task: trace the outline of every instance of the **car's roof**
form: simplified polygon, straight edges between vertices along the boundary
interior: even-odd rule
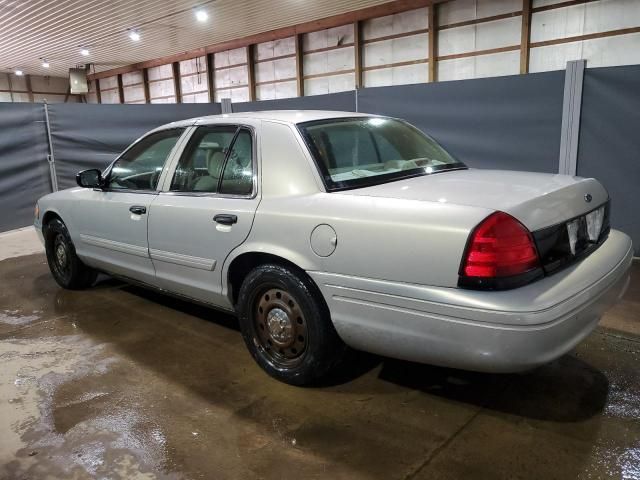
[[[311,110],[273,110],[269,111],[243,112],[197,117],[171,123],[158,128],[184,126],[199,124],[213,123],[221,120],[232,121],[239,121],[243,119],[264,120],[268,120],[294,124],[310,121],[328,119],[351,117],[364,117],[373,115],[353,112],[337,111]]]

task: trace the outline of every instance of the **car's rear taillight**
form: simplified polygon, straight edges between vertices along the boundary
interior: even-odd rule
[[[526,227],[512,216],[502,212],[497,212],[492,214],[480,223],[472,232],[467,245],[461,267],[459,285],[468,288],[497,289],[515,288],[529,282],[542,274],[539,257],[533,237]]]

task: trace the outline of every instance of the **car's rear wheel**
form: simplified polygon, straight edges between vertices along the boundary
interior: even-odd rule
[[[97,277],[97,271],[88,267],[77,257],[73,243],[65,224],[60,219],[53,219],[45,225],[44,230],[45,246],[47,261],[52,275],[57,283],[62,287],[68,289],[81,289],[89,287],[94,283]]]
[[[333,327],[327,307],[316,286],[302,271],[275,264],[264,264],[255,268],[246,276],[239,293],[237,306],[242,333],[247,347],[258,364],[274,378],[293,385],[300,385],[316,383],[328,374],[343,358],[347,349]]]

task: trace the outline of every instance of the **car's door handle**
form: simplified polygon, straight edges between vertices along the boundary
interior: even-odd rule
[[[228,214],[218,214],[214,216],[213,220],[218,223],[220,224],[227,225],[232,225],[236,223],[238,219],[236,215]]]
[[[130,212],[137,215],[141,215],[146,214],[146,208],[145,206],[133,205],[135,206],[131,206],[129,209]]]

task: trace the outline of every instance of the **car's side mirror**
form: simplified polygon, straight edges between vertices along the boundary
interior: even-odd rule
[[[103,180],[101,171],[98,169],[90,169],[79,172],[76,176],[76,181],[79,186],[85,188],[101,188],[103,185]]]

